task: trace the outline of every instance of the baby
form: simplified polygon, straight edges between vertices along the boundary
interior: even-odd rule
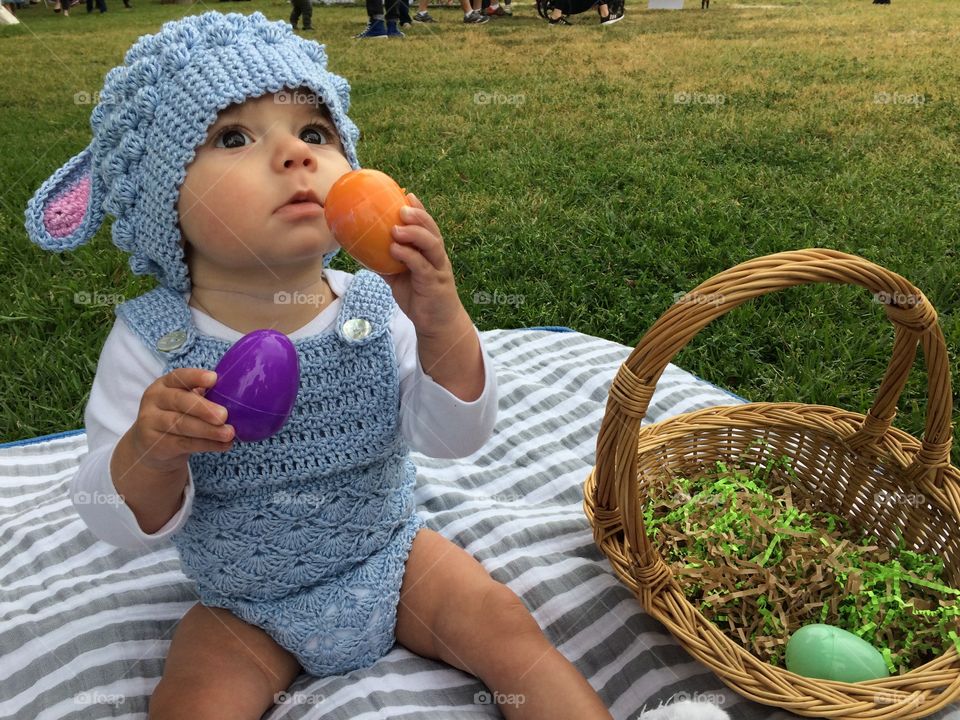
[[[89,452],[71,483],[72,496],[118,497],[118,503],[74,504],[92,531],[106,542],[134,549],[172,541],[199,599],[177,625],[161,679],[150,700],[150,718],[259,719],[301,671],[322,677],[370,666],[397,642],[419,655],[444,661],[481,679],[500,698],[524,698],[500,707],[506,718],[611,718],[585,677],[551,645],[516,593],[493,579],[470,554],[427,527],[414,509],[415,472],[408,449],[436,457],[461,457],[477,450],[492,434],[497,404],[496,380],[480,337],[459,299],[440,229],[414,194],[392,234],[391,253],[407,270],[386,278],[365,270],[354,276],[327,267],[338,247],[324,220],[323,202],[333,182],[359,165],[355,150],[360,131],[348,117],[349,84],[327,70],[324,47],[295,36],[287,23],[267,21],[263,15],[207,13],[165,24],[158,34],[139,38],[121,66],[110,71],[91,119],[93,141],[43,184],[27,207],[27,233],[43,248],[62,252],[88,242],[111,213],[113,243],[129,253],[133,272],[155,276],[159,287],[123,304],[103,347],[85,415]],[[226,409],[205,398],[220,357],[245,334],[259,328],[276,328],[296,344],[301,376],[296,405],[281,432],[261,442],[236,442]],[[688,708],[671,717],[693,718]]]
[[[141,37],[107,79],[91,119],[93,141],[41,186],[27,207],[27,232],[44,248],[61,251],[89,241],[110,212],[114,244],[131,254],[131,269],[157,278],[158,288],[123,304],[102,351],[85,416],[90,450],[72,484],[72,492],[118,493],[123,502],[76,507],[95,534],[113,544],[138,548],[171,539],[200,598],[177,625],[163,673],[150,701],[150,718],[260,718],[300,672],[340,675],[372,664],[397,642],[419,655],[442,660],[481,679],[499,697],[525,699],[500,708],[506,717],[609,718],[609,713],[587,681],[549,642],[520,599],[461,548],[427,527],[413,509],[415,474],[408,447],[436,457],[459,457],[477,450],[492,433],[497,403],[495,376],[476,329],[459,299],[441,231],[415,195],[393,234],[391,253],[408,271],[386,278],[365,270],[354,276],[326,267],[338,247],[324,221],[323,201],[333,182],[355,167],[358,130],[348,116],[349,84],[327,70],[324,47],[296,37],[287,24],[251,15],[208,13],[165,24],[157,35]],[[297,347],[302,375],[296,405],[282,432],[260,443],[236,442],[224,408],[203,398],[216,379],[211,370],[233,341],[260,327],[286,332]]]

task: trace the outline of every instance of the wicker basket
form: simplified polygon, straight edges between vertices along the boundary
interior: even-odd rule
[[[585,511],[592,524],[595,539],[622,580],[634,591],[646,611],[665,625],[691,655],[711,668],[726,684],[745,697],[805,716],[883,719],[921,718],[943,708],[960,695],[960,658],[952,645],[933,661],[902,675],[855,684],[806,678],[761,661],[708,620],[686,598],[682,588],[646,534],[641,510],[661,479],[702,472],[719,460],[733,461],[759,440],[764,441],[765,459],[790,456],[796,475],[791,492],[811,498],[820,508],[847,518],[858,529],[871,531],[893,547],[898,528],[911,548],[942,557],[950,584],[960,588],[960,471],[950,464],[952,398],[946,346],[935,312],[921,292],[900,276],[861,258],[826,249],[810,249],[761,257],[728,269],[697,287],[660,317],[620,368],[611,387],[597,443],[596,465],[585,483]],[[787,287],[815,282],[850,283],[864,287],[882,302],[895,328],[893,355],[873,405],[866,415],[830,407],[795,403],[759,403],[702,409],[640,428],[657,381],[671,359],[710,321],[752,298]],[[923,442],[889,425],[920,343],[925,354],[929,390]],[[874,502],[880,492],[922,492],[927,502],[886,504]]]

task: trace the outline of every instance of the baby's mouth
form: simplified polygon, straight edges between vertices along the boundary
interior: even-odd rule
[[[317,205],[321,208],[324,207],[323,203],[315,192],[311,190],[301,190],[293,194],[280,208],[300,204],[312,204]]]
[[[308,222],[312,224],[323,220],[325,212],[324,205],[313,191],[303,191],[294,194],[282,205],[274,211],[274,215],[286,221],[293,222]]]

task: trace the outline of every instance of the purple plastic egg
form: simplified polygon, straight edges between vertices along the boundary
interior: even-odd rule
[[[248,442],[260,441],[277,433],[286,422],[296,401],[299,384],[299,363],[295,347],[286,335],[275,330],[263,329],[254,331],[244,336],[227,350],[215,368],[218,377],[215,386],[205,394],[206,399],[225,407],[228,412],[227,423],[234,427],[236,439]]]

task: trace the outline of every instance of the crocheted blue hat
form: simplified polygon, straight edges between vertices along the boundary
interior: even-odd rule
[[[140,37],[127,53],[123,65],[110,70],[90,121],[94,137],[88,146],[45,181],[28,203],[25,226],[31,239],[43,248],[59,252],[87,243],[98,230],[107,212],[115,216],[112,231],[114,245],[131,254],[130,267],[135,274],[153,274],[161,284],[180,293],[190,290],[189,274],[180,242],[176,204],[187,166],[221,110],[232,104],[285,89],[306,87],[323,100],[338,131],[347,160],[353,169],[359,168],[355,147],[360,131],[346,114],[349,108],[349,82],[328,70],[325,47],[295,35],[287,22],[269,20],[258,11],[250,15],[210,12],[165,23],[157,34]]]

